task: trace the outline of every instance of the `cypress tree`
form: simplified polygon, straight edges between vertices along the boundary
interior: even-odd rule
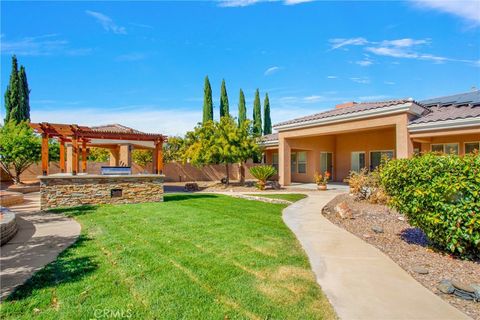
[[[5,101],[6,115],[5,122],[12,120],[19,121],[20,102],[19,87],[19,83],[17,58],[14,54],[12,57],[12,69],[9,82],[5,94]]]
[[[20,117],[24,120],[30,120],[30,114],[29,95],[30,91],[24,66],[23,65],[20,67],[19,76],[19,84],[20,106]]]
[[[229,116],[229,105],[227,92],[226,87],[225,81],[223,78],[221,86],[220,109],[220,117]]]
[[[263,134],[267,135],[272,133],[272,129],[270,113],[270,105],[269,100],[268,93],[266,93],[264,101],[264,125]]]
[[[261,107],[259,89],[257,88],[256,90],[253,109],[253,133],[257,136],[261,136],[262,134],[262,128],[261,111]]]
[[[238,112],[238,122],[239,126],[246,121],[246,109],[245,98],[244,93],[242,89],[240,89],[239,97]]]
[[[205,77],[204,89],[204,93],[203,112],[203,123],[205,123],[208,121],[213,120],[213,109],[212,92],[211,87],[208,76]]]

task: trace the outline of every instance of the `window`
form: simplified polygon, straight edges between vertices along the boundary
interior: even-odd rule
[[[278,173],[278,167],[279,167],[278,163],[279,159],[279,154],[277,153],[273,153],[272,156],[272,165],[276,170]]]
[[[298,152],[298,173],[306,173],[307,155],[307,153],[305,152]]]
[[[298,152],[294,153],[291,153],[291,173],[306,173],[307,153],[305,152]]]
[[[444,144],[432,144],[431,147],[431,151],[436,152],[442,152],[446,154],[459,154],[459,144],[457,143],[448,143]]]
[[[394,154],[394,152],[392,151],[373,151],[371,152],[370,153],[370,170],[373,170],[378,167],[381,163],[383,158],[392,159]]]
[[[465,143],[465,153],[473,153],[475,150],[478,151],[480,150],[480,142],[469,142]]]
[[[291,153],[291,173],[296,173],[297,169],[297,154],[295,153]]]
[[[361,169],[365,167],[365,152],[352,152],[351,155],[351,171],[359,172]]]

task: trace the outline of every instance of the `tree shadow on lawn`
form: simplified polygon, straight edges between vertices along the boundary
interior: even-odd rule
[[[214,194],[169,194],[164,197],[164,201],[166,202],[175,201],[182,201],[194,199],[209,198],[219,198],[219,196]]]
[[[42,269],[36,273],[22,285],[16,288],[12,294],[5,301],[11,301],[22,300],[29,297],[35,290],[38,290],[57,286],[64,283],[68,283],[78,281],[93,272],[98,268],[98,264],[94,261],[92,256],[83,256],[79,257],[74,255],[73,251],[77,248],[84,246],[86,242],[91,241],[92,240],[84,235],[80,235],[76,242],[60,254],[55,261],[51,262]]]
[[[424,247],[428,247],[430,244],[428,238],[422,230],[418,228],[412,228],[414,227],[410,228],[407,228],[401,231],[400,236],[403,240],[409,244],[413,244],[418,245]]]

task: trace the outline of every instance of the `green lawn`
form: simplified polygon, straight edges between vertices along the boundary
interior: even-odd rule
[[[74,319],[117,318],[121,315],[137,319],[335,319],[333,310],[317,285],[306,257],[295,237],[282,222],[281,211],[285,206],[216,195],[202,194],[166,195],[164,203],[71,208],[67,212],[82,224],[82,236],[76,244],[61,254],[57,260],[39,272],[1,305],[0,319]]]
[[[294,202],[298,201],[307,197],[305,194],[288,194],[285,193],[281,194],[248,194],[246,195],[252,196],[256,196],[260,197],[278,199],[285,200],[289,201]]]

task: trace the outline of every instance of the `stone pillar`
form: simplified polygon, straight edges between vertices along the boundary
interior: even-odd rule
[[[284,186],[288,186],[291,182],[291,148],[289,144],[287,139],[283,138],[280,134],[279,139],[279,181],[280,185]]]
[[[396,127],[396,158],[400,159],[403,158],[408,158],[413,156],[413,143],[410,138],[407,126],[408,124],[408,117],[406,114],[402,120],[404,121],[397,122]]]
[[[119,149],[117,148],[113,149],[109,149],[110,154],[109,161],[109,166],[119,166]]]
[[[131,167],[131,154],[132,146],[129,144],[119,145],[119,166],[127,167]]]

